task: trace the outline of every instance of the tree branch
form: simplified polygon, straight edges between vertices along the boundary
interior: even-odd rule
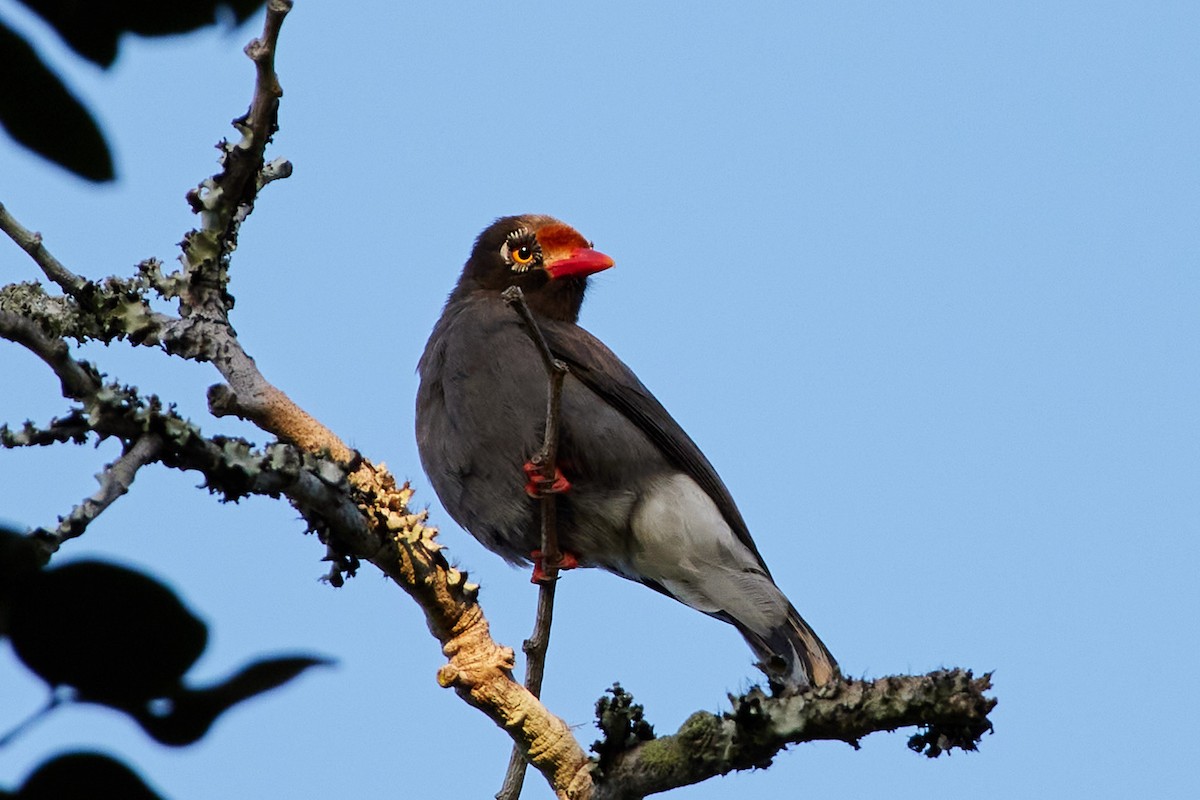
[[[167,325],[161,339],[168,352],[195,360],[213,362],[229,384],[209,391],[214,414],[237,413],[305,452],[296,459],[281,445],[260,456],[241,440],[203,437],[195,426],[129,391],[101,385],[98,377],[70,359],[64,342],[50,340],[32,323],[14,316],[9,326],[14,338],[28,345],[61,374],[66,395],[86,402],[93,431],[131,441],[149,428],[166,433],[160,461],[171,468],[202,470],[210,489],[235,497],[245,493],[286,494],[328,545],[336,561],[345,552],[370,560],[417,600],[449,660],[438,674],[439,684],[453,689],[503,727],[564,798],[565,789],[588,760],[566,725],[512,679],[513,652],[494,642],[476,598],[478,587],[445,560],[423,513],[409,513],[410,488],[398,485],[385,469],[371,465],[264,379],[229,325],[228,259],[259,187],[287,172],[279,161],[265,166],[262,154],[274,129],[280,91],[273,67],[273,55],[282,19],[292,4],[283,0],[270,0],[263,35],[247,49],[258,70],[251,110],[235,123],[243,135],[237,144],[223,144],[222,171],[204,182],[189,198],[202,226],[185,236],[181,272],[164,277],[150,261],[141,270],[146,283],[179,302],[181,317]],[[342,489],[321,471],[330,466],[347,483]]]
[[[188,201],[201,218],[201,228],[188,233],[184,242],[183,271],[187,278],[183,316],[198,314],[223,321],[234,300],[227,292],[229,255],[236,249],[239,226],[251,214],[258,190],[286,171],[274,161],[264,179],[265,149],[277,128],[277,116],[282,89],[274,68],[274,57],[283,21],[292,7],[292,0],[268,0],[262,35],[248,44],[244,51],[256,65],[256,80],[250,107],[246,114],[232,122],[243,138],[237,143],[221,142],[221,172],[204,181],[187,195]]]
[[[66,296],[49,296],[38,283],[13,284],[4,287],[0,299],[0,309],[16,312],[39,321],[50,332],[82,341],[96,339],[107,342],[115,338],[127,338],[138,344],[157,344],[164,329],[172,322],[172,318],[151,309],[145,297],[149,282],[145,274],[131,280],[109,278],[101,285],[75,274],[54,257],[43,245],[41,234],[27,230],[0,203],[0,228],[37,263],[47,277],[64,290]]]
[[[147,464],[157,460],[163,449],[163,443],[160,437],[152,433],[146,433],[136,439],[116,461],[106,467],[97,477],[101,488],[78,505],[64,518],[60,518],[58,526],[52,530],[43,528],[35,529],[33,535],[52,540],[56,549],[64,541],[81,535],[89,524],[118,498],[127,493],[139,469]]]
[[[78,296],[90,282],[69,270],[44,247],[41,234],[27,229],[11,216],[4,205],[0,202],[0,228],[37,263],[47,277],[72,296]]]
[[[951,747],[971,747],[988,726],[986,716],[995,702],[982,696],[988,678],[972,680],[969,673],[940,673],[914,678],[888,678],[874,683],[840,682],[797,697],[767,698],[758,693],[737,700],[730,715],[697,714],[675,735],[650,742],[626,741],[603,750],[599,776],[568,726],[512,678],[514,653],[493,640],[468,574],[449,565],[424,514],[409,511],[412,489],[365,459],[266,380],[229,326],[228,260],[260,188],[289,172],[286,161],[264,162],[264,152],[276,125],[280,90],[272,59],[289,0],[269,0],[263,35],[246,49],[256,66],[256,87],[249,112],[235,122],[242,140],[222,145],[221,170],[188,196],[202,223],[185,237],[180,271],[164,276],[157,261],[143,262],[135,279],[94,282],[77,276],[48,254],[37,235],[21,227],[0,205],[0,226],[67,295],[53,298],[34,283],[0,289],[0,335],[30,349],[57,374],[65,396],[81,404],[66,420],[42,431],[28,425],[20,433],[4,428],[3,446],[79,439],[86,432],[121,439],[127,450],[101,477],[101,490],[69,516],[86,525],[129,486],[138,467],[155,459],[169,468],[200,471],[209,490],[230,499],[252,494],[287,498],[327,546],[336,574],[352,570],[358,558],[369,560],[417,601],[448,659],[437,679],[483,712],[510,734],[523,758],[541,771],[559,798],[578,800],[639,797],[732,770],[765,763],[788,742],[826,738],[853,741],[871,731],[915,724],[929,727],[912,745],[932,754]],[[162,344],[169,353],[214,364],[227,384],[209,390],[212,413],[241,415],[283,441],[258,450],[241,438],[203,435],[199,428],[153,397],[102,379],[90,363],[72,358],[64,338],[126,338],[136,344]],[[561,391],[562,372],[539,334],[541,357],[553,367],[545,446],[538,456],[545,477],[554,477],[556,436],[550,434],[555,393]],[[550,573],[559,566],[552,511],[543,514],[545,566]],[[178,319],[150,311],[144,296],[150,288],[179,303]],[[539,598],[539,612],[549,624],[553,581]]]
[[[540,697],[551,630],[558,572],[562,562],[562,555],[558,543],[556,518],[557,502],[553,493],[546,493],[540,498],[541,558],[543,577],[539,582],[538,602],[533,633],[522,645],[526,657],[526,687],[534,697]],[[532,462],[541,468],[542,477],[550,483],[555,479],[563,381],[568,370],[565,364],[554,357],[519,288],[513,285],[503,292],[502,297],[520,316],[526,331],[538,350],[547,373],[547,407],[542,448]],[[521,795],[527,763],[519,748],[514,747],[501,789],[496,795],[496,800],[516,800]]]
[[[213,362],[228,385],[211,387],[209,394],[210,411],[216,416],[234,415],[252,422],[264,430],[309,452],[328,451],[335,460],[346,464],[358,459],[355,451],[299,407],[285,393],[268,382],[239,341],[227,318],[234,300],[227,290],[229,257],[235,249],[240,225],[251,213],[258,191],[266,184],[290,174],[290,164],[280,158],[266,164],[265,150],[276,129],[281,86],[273,64],[282,23],[292,6],[291,0],[269,0],[262,35],[248,44],[245,51],[256,65],[256,82],[249,111],[233,123],[243,136],[237,143],[222,142],[221,172],[207,179],[187,196],[192,208],[200,215],[201,227],[188,233],[183,240],[182,278],[170,282],[178,293],[182,318],[163,336],[167,351],[189,359]]]
[[[952,748],[972,750],[991,726],[987,716],[997,702],[983,694],[991,687],[989,674],[975,679],[969,671],[953,670],[918,676],[885,677],[872,682],[841,680],[795,696],[767,697],[757,690],[734,700],[731,712],[719,715],[699,711],[690,717],[676,734],[637,744],[601,761],[601,775],[590,800],[633,800],[735,771],[768,766],[775,755],[791,743],[825,740],[843,740],[857,747],[857,740],[871,733],[911,726],[925,726],[927,731],[910,739],[909,747],[932,757]]]
[[[533,464],[541,468],[542,478],[549,482],[555,480],[562,387],[568,369],[565,363],[555,358],[528,306],[519,287],[511,286],[502,293],[502,297],[520,316],[527,333],[535,345],[542,359],[548,377],[546,422],[542,448],[532,459]],[[562,554],[558,544],[556,522],[556,502],[553,494],[547,493],[541,499],[541,527],[543,571],[548,582],[553,582],[562,563]]]
[[[0,424],[0,446],[7,449],[31,446],[46,446],[52,444],[71,442],[77,444],[84,443],[91,428],[83,414],[78,409],[74,409],[64,417],[52,419],[45,427],[40,427],[27,420],[19,431],[15,431],[6,424]]]
[[[100,384],[100,377],[93,368],[85,362],[75,360],[70,356],[69,347],[62,339],[49,336],[33,321],[10,311],[0,310],[0,336],[22,345],[39,357],[53,370],[60,380],[64,396],[78,399],[87,396],[96,391]]]

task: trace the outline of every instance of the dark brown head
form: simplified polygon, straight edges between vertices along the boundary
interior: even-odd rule
[[[593,249],[592,244],[573,228],[551,217],[540,215],[522,215],[500,218],[479,235],[451,300],[464,297],[475,291],[499,292],[513,285],[521,287],[528,304],[534,312],[550,318],[571,321],[577,319],[589,275],[614,266],[611,258]]]

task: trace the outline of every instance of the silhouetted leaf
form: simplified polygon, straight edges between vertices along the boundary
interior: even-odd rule
[[[154,740],[173,746],[190,744],[202,737],[221,714],[242,701],[282,685],[310,667],[333,663],[325,658],[306,656],[275,657],[255,661],[221,682],[202,689],[186,688],[181,679],[206,647],[207,629],[168,587],[142,573],[105,562],[82,561],[38,572],[36,563],[16,570],[7,559],[0,563],[0,578],[11,572],[19,577],[19,591],[10,591],[7,609],[0,603],[0,620],[7,610],[10,636],[17,656],[52,687],[66,686],[74,688],[80,701],[102,704],[130,715]],[[0,528],[0,556],[21,551],[27,538]]]
[[[14,530],[0,526],[0,637],[6,636],[11,603],[23,589],[25,582],[39,570],[44,560],[44,555],[31,538]]]
[[[8,635],[11,607],[16,598],[22,593],[28,580],[37,573],[44,562],[45,555],[31,538],[10,528],[0,526],[0,639]]]
[[[73,95],[54,72],[45,64],[31,46],[0,21],[0,73],[4,78],[0,83],[0,123],[14,139],[28,148],[80,176],[95,181],[108,181],[114,177],[111,155],[100,129],[91,114]]]
[[[214,24],[221,14],[229,14],[240,24],[264,4],[265,0],[176,0],[172,3],[155,0],[20,0],[28,7],[45,19],[78,54],[104,67],[110,66],[116,58],[120,36],[127,32],[150,36],[184,33]]]
[[[312,666],[328,665],[333,662],[323,658],[298,656],[266,659],[254,662],[219,684],[199,690],[181,689],[166,698],[166,708],[156,714],[157,704],[126,705],[120,708],[132,716],[151,737],[163,744],[175,746],[189,745],[202,737],[220,715],[237,703],[280,686]]]
[[[122,800],[162,800],[161,796],[148,787],[136,772],[121,762],[99,753],[76,752],[59,755],[43,763],[28,777],[23,785],[13,796],[17,800],[93,800],[97,798],[118,798]]]
[[[35,574],[11,605],[10,635],[17,656],[51,686],[71,686],[78,690],[81,698],[117,706],[125,706],[168,695],[180,687],[180,679],[205,649],[208,628],[190,612],[169,588],[144,574],[112,564],[84,560]]]

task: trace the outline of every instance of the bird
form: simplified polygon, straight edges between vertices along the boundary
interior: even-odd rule
[[[539,500],[551,493],[556,503],[557,533],[566,566],[596,567],[640,583],[737,628],[747,642],[774,691],[795,692],[834,681],[841,673],[830,651],[776,585],[726,485],[700,449],[627,365],[577,322],[590,276],[615,264],[573,227],[547,215],[527,214],[499,218],[480,234],[419,359],[415,422],[419,457],[435,492],[448,514],[481,544],[515,566],[535,564],[535,580],[540,570]],[[554,480],[539,480],[530,458],[540,450],[546,417],[547,375],[538,349],[501,293],[513,285],[519,289],[553,355],[568,366],[561,394],[560,429]]]

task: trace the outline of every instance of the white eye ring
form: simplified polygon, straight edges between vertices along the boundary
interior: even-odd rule
[[[534,248],[527,243],[522,243],[518,250],[527,250],[530,254],[523,262],[513,250],[512,244],[528,237],[530,233],[524,229],[520,229],[510,234],[501,246],[500,251],[501,256],[511,267],[514,271],[522,272],[531,268],[535,261],[535,255]]]

